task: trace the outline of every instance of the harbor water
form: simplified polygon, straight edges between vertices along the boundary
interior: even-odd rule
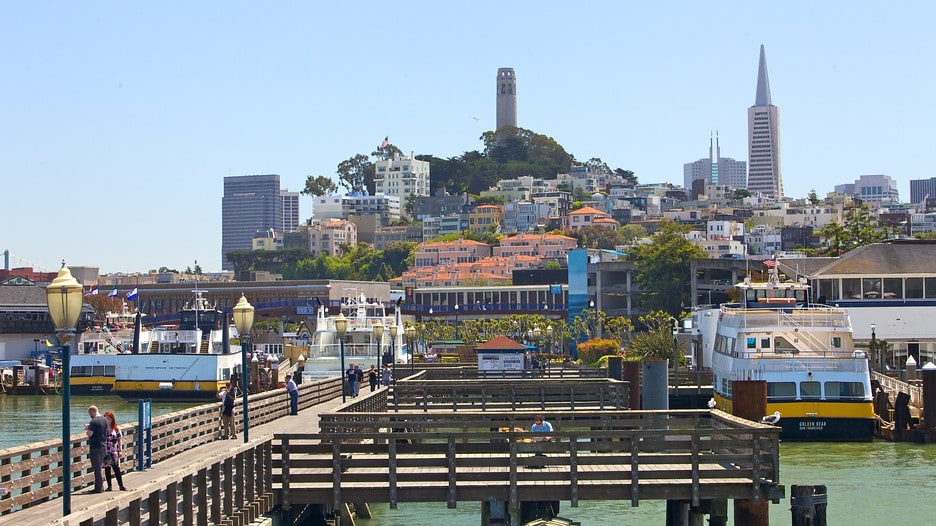
[[[871,443],[785,443],[781,445],[781,481],[789,493],[792,485],[825,484],[829,491],[828,524],[911,525],[931,523],[936,513],[936,444],[915,444],[875,441]],[[56,438],[61,436],[61,398],[57,396],[18,396],[0,395],[0,449]],[[477,526],[480,522],[480,503],[460,503],[456,509],[447,509],[444,504],[400,503],[397,510],[390,510],[386,504],[372,503],[373,519],[357,521],[358,526]],[[578,521],[587,526],[664,524],[664,503],[646,500],[633,509],[627,501],[583,501],[576,509],[567,502],[561,502],[560,516]],[[136,422],[137,403],[127,403],[115,396],[83,396],[71,398],[72,433],[80,433],[88,419],[87,407],[92,404],[115,413],[120,423]],[[786,525],[790,523],[789,498],[770,507],[771,525]],[[153,402],[153,415],[158,416],[197,405],[189,403],[161,403]]]

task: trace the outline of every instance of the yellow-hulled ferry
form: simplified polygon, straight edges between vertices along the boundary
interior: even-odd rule
[[[153,328],[150,332],[150,342],[145,352],[116,355],[114,393],[128,400],[142,399],[192,401],[213,400],[224,385],[238,370],[241,364],[240,345],[231,345],[229,339],[232,330],[225,315],[203,297],[204,291],[195,289],[193,298],[182,310],[179,325]]]
[[[767,384],[767,414],[780,413],[781,438],[814,441],[871,441],[874,419],[868,357],[865,352],[855,349],[851,324],[846,309],[809,303],[808,285],[800,282],[780,282],[775,270],[770,271],[768,282],[751,283],[749,279],[737,285],[741,301],[695,313],[701,318],[717,316],[714,333],[707,336],[710,345],[715,407],[732,412],[731,382],[735,380],[765,380]],[[699,327],[704,331],[706,326],[703,322]]]
[[[98,394],[111,392],[114,385],[116,364],[119,355],[134,353],[135,332],[140,353],[148,352],[151,332],[146,329],[139,320],[144,316],[142,313],[130,312],[125,302],[121,312],[107,312],[103,324],[92,326],[78,335],[78,344],[72,347],[73,351],[70,357],[70,382],[72,394]]]

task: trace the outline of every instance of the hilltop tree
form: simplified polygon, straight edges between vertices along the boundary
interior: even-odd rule
[[[368,156],[363,154],[358,154],[338,164],[337,171],[340,185],[350,191],[361,191],[368,190],[372,195],[374,191],[374,183],[375,167],[374,163],[370,161]]]
[[[650,238],[651,242],[638,245],[630,249],[630,259],[635,262],[638,269],[636,279],[645,292],[641,297],[641,301],[646,311],[663,310],[673,316],[679,315],[684,305],[691,305],[690,284],[691,261],[695,259],[708,258],[707,254],[697,245],[683,236],[690,231],[690,226],[678,224],[670,219],[659,222],[658,231]]]
[[[307,196],[317,197],[336,193],[338,188],[334,181],[330,178],[325,176],[315,176],[309,175],[306,180],[305,187],[300,193]]]

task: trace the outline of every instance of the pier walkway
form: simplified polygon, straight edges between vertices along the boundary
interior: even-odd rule
[[[410,378],[399,381],[394,389],[367,390],[341,404],[338,378],[303,385],[300,417],[284,416],[287,401],[283,390],[262,394],[267,422],[255,426],[251,408],[250,442],[215,439],[217,405],[207,406],[203,423],[183,431],[184,421],[174,424],[177,433],[198,437],[199,445],[163,455],[150,471],[129,473],[124,480],[130,491],[89,494],[87,487],[73,495],[72,514],[61,519],[61,501],[35,502],[0,518],[25,526],[52,524],[88,526],[126,524],[244,525],[279,506],[286,521],[312,506],[325,516],[345,515],[349,503],[387,503],[392,510],[401,502],[442,502],[453,508],[460,502],[481,500],[493,525],[492,510],[505,510],[512,516],[522,516],[521,507],[560,501],[621,500],[636,506],[641,500],[666,499],[668,511],[696,519],[730,499],[762,505],[784,497],[784,488],[779,482],[779,429],[709,410],[635,411],[626,406],[628,383],[611,379],[583,378],[578,380],[518,379],[433,380],[418,370]],[[22,459],[12,468],[0,451],[0,486],[5,479],[19,489],[19,503],[30,497],[22,488],[57,490],[43,475],[55,466],[48,460],[45,469],[30,470]],[[527,431],[536,413],[545,413],[555,429],[547,435]],[[161,434],[160,442],[171,444],[171,435]],[[75,457],[86,458],[86,451],[78,450]],[[79,482],[91,482],[86,471]]]
[[[52,440],[22,448],[0,449],[0,486],[14,491],[0,500],[0,522],[15,521],[18,526],[58,524],[167,524],[196,524],[189,515],[194,508],[188,498],[208,498],[208,479],[216,483],[210,486],[214,523],[245,524],[244,519],[262,514],[275,504],[269,491],[256,491],[260,484],[249,484],[270,468],[270,440],[275,433],[313,433],[319,430],[319,415],[332,410],[341,404],[339,379],[329,379],[301,385],[300,416],[287,416],[288,399],[284,389],[251,395],[249,443],[243,443],[241,405],[236,406],[237,439],[218,439],[218,404],[210,404],[153,419],[153,465],[145,471],[136,471],[136,425],[124,426],[125,440],[122,466],[124,484],[130,491],[116,491],[94,494],[86,438],[82,435],[73,436],[73,475],[72,512],[67,518],[62,518],[61,440]],[[131,510],[153,510],[148,521]],[[166,504],[177,501],[183,506],[172,507]]]

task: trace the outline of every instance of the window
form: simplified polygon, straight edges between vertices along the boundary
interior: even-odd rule
[[[864,385],[860,382],[847,382],[829,381],[825,383],[826,399],[863,399],[864,395]]]
[[[771,347],[771,341],[769,337],[765,337],[761,338],[761,348],[764,349],[770,349]]]
[[[819,399],[821,396],[821,386],[819,382],[813,381],[800,382],[800,395],[801,399]]]
[[[749,349],[756,349],[756,338],[754,337],[747,337],[746,342],[746,348]]]
[[[842,341],[841,337],[837,336],[833,336],[831,340],[832,347],[836,349],[840,349],[842,346]]]
[[[768,400],[795,399],[796,397],[796,386],[795,382],[767,382],[767,394]]]
[[[912,299],[918,299],[923,298],[923,278],[906,278],[904,283],[905,287],[905,298]]]

